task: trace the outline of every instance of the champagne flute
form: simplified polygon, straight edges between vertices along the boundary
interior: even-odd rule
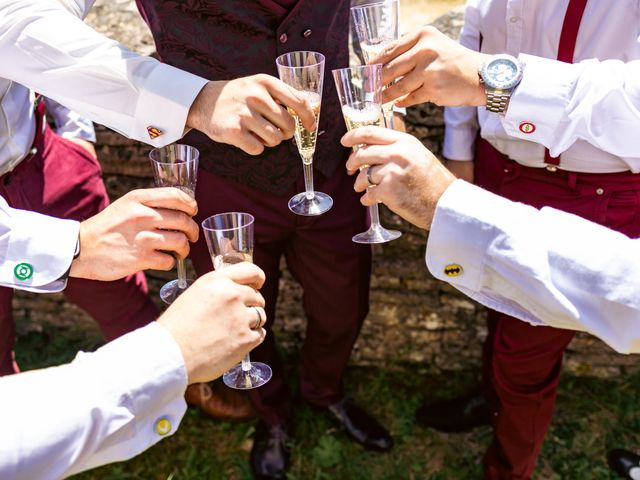
[[[399,0],[386,0],[353,7],[351,9],[351,14],[365,62],[369,64],[371,59],[380,53],[385,47],[399,38]],[[393,112],[393,101],[383,105],[384,117],[386,128],[394,129]]]
[[[253,262],[254,236],[254,217],[250,214],[239,212],[230,212],[211,216],[202,222],[202,226],[213,264],[216,270],[242,262]],[[260,387],[269,381],[272,375],[272,369],[267,365],[260,362],[251,362],[249,353],[239,364],[223,374],[223,382],[231,388],[244,390]]]
[[[316,122],[316,129],[312,131],[307,130],[302,124],[297,114],[290,108],[289,112],[296,120],[295,141],[303,163],[305,186],[305,191],[294,196],[289,201],[288,206],[293,213],[305,216],[314,216],[323,214],[333,206],[333,199],[325,193],[314,191],[313,176],[313,157],[315,152],[320,113],[324,73],[325,57],[319,53],[308,51],[296,51],[281,55],[276,60],[279,76],[282,81],[296,90],[309,101],[312,107]]]
[[[380,126],[382,109],[381,104],[381,97],[382,85],[380,64],[376,64],[333,70],[332,72],[342,109],[343,116],[348,130],[371,125]],[[400,237],[402,232],[394,230],[387,230],[380,223],[378,203],[368,207],[371,220],[371,224],[368,230],[355,236],[351,239],[357,243],[369,244],[389,242]],[[360,169],[370,168],[366,165]],[[357,152],[358,147],[352,148]]]
[[[174,144],[159,148],[154,148],[149,155],[151,161],[156,187],[175,187],[194,197],[197,177],[199,151],[191,146],[179,144]],[[193,280],[186,278],[186,271],[185,260],[177,258],[178,279],[167,283],[160,289],[160,297],[165,303],[170,304],[185,290],[192,284]]]

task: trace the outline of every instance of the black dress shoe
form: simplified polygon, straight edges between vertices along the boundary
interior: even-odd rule
[[[608,452],[608,463],[611,469],[618,474],[621,478],[633,480],[640,480],[640,456],[632,452],[622,449],[615,449]]]
[[[379,451],[389,451],[393,446],[393,440],[388,431],[374,418],[356,405],[349,398],[344,399],[328,407],[329,412],[335,417],[339,423],[343,425],[349,435],[366,448]]]
[[[428,405],[423,405],[416,411],[416,419],[421,425],[444,432],[465,432],[480,426],[491,424],[491,414],[490,409],[484,397],[477,391],[472,393],[455,399],[439,401]]]
[[[254,478],[258,480],[280,480],[286,478],[286,472],[289,466],[289,460],[290,450],[289,445],[290,437],[287,429],[285,425],[281,424],[270,426],[261,421],[256,429],[253,445],[250,455],[250,462]]]

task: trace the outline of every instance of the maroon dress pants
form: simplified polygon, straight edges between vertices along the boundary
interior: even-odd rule
[[[19,164],[12,172],[0,177],[0,193],[11,207],[38,212],[56,217],[82,221],[98,213],[108,205],[109,201],[101,175],[100,163],[81,147],[57,135],[47,126],[42,136],[36,140],[37,153]],[[89,313],[98,323],[108,341],[155,320],[158,315],[158,311],[147,294],[145,275],[141,272],[122,280],[106,282],[69,278],[64,294],[67,299]],[[12,309],[13,289],[0,288],[0,375],[15,373],[19,370],[13,359],[13,348],[15,340],[15,330]]]
[[[367,228],[366,212],[353,189],[353,179],[346,174],[345,168],[338,168],[337,172],[328,179],[315,171],[315,190],[329,194],[334,200],[333,209],[317,217],[299,217],[288,210],[287,203],[291,196],[304,190],[302,173],[284,196],[271,195],[199,169],[196,196],[199,207],[197,218],[199,222],[211,215],[229,211],[243,211],[255,216],[255,237],[254,262],[266,272],[266,282],[261,291],[266,300],[267,334],[265,341],[251,353],[251,359],[267,363],[273,370],[273,377],[266,385],[250,391],[250,396],[260,417],[270,425],[290,420],[293,412],[292,399],[287,384],[291,370],[284,366],[277,349],[277,343],[273,330],[279,286],[281,258],[285,258],[289,270],[303,288],[302,304],[307,317],[306,331],[299,364],[300,391],[307,402],[318,407],[326,407],[342,398],[341,379],[355,341],[368,311],[369,286],[371,269],[371,248],[353,243],[351,237]],[[191,249],[191,258],[199,276],[212,269],[212,263],[203,236]]]
[[[489,334],[484,346],[483,369],[485,393],[495,415],[493,419],[494,439],[485,457],[485,479],[530,479],[553,413],[564,351],[576,332],[551,327],[533,326],[509,316],[489,310],[488,320]],[[511,200],[531,205],[537,208],[548,206],[577,215],[633,237],[640,237],[640,176],[629,172],[608,174],[585,174],[524,167],[502,155],[484,140],[478,140],[475,164],[475,177],[477,185]]]

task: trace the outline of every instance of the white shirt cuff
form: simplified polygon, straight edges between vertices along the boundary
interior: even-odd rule
[[[207,82],[204,78],[185,72],[163,63],[158,63],[145,81],[144,87],[140,94],[136,110],[134,130],[135,138],[145,138],[149,144],[158,147],[165,146],[182,138],[187,131],[186,122],[190,108],[195,99]]]
[[[544,145],[551,145],[557,133],[557,127],[564,114],[577,78],[575,69],[573,65],[553,60],[524,54],[520,54],[519,59],[525,64],[523,78],[512,94],[506,114],[502,119],[502,123],[505,130],[510,136],[520,139],[534,142]],[[552,155],[556,156],[563,152],[550,151]]]
[[[109,428],[115,430],[103,447],[84,464],[75,466],[70,473],[75,473],[125,458],[130,458],[140,453],[164,438],[176,432],[187,409],[184,395],[188,382],[188,377],[181,350],[168,330],[156,321],[126,335],[100,348],[97,352],[87,354],[80,352],[73,363],[77,366],[87,361],[87,368],[96,368],[96,375],[100,374],[104,377],[100,383],[108,390],[100,392],[101,398],[121,398],[124,392],[130,401],[123,401],[123,405],[131,405],[131,428],[124,428],[129,421],[125,418],[121,418],[122,424],[119,432],[114,424]],[[105,369],[101,357],[109,360],[109,368]],[[108,386],[113,386],[110,392]]]
[[[429,234],[426,252],[426,262],[429,269],[434,276],[455,286],[479,292],[483,279],[485,253],[494,236],[491,232],[473,230],[474,219],[494,216],[497,210],[493,208],[493,196],[479,188],[462,180],[456,180],[447,189],[438,202]],[[473,227],[466,232],[460,228],[468,223]]]
[[[76,248],[79,232],[79,223],[72,220],[64,220],[22,210],[12,210],[10,235],[6,253],[0,269],[0,284],[18,289],[36,292],[54,292],[62,290],[66,285],[65,281],[61,282],[57,281],[70,267]]]

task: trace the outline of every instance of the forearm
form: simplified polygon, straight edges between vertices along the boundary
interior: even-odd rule
[[[432,273],[481,303],[531,323],[591,332],[620,352],[633,353],[640,351],[640,295],[640,261],[640,242],[569,214],[550,209],[537,210],[531,207],[514,203],[459,181],[448,189],[438,203],[427,248],[427,263]]]
[[[72,364],[0,378],[0,394],[3,399],[3,408],[0,414],[4,432],[0,437],[0,477],[15,479],[57,479],[108,463],[131,458],[165,437],[175,432],[186,409],[183,397],[187,382],[187,377],[181,352],[172,337],[163,326],[154,323],[114,341],[94,353],[80,354]],[[166,419],[168,423],[157,424],[160,419]],[[42,392],[46,392],[46,401],[43,402]]]
[[[160,147],[175,141],[184,134],[189,109],[206,80],[163,64],[152,58],[139,56],[96,32],[67,10],[56,0],[6,0],[0,8],[0,51],[7,60],[0,65],[0,75],[29,87],[92,120],[106,125],[129,137]],[[147,127],[154,127],[163,134],[153,139],[149,134]],[[79,6],[71,10],[83,10]]]

